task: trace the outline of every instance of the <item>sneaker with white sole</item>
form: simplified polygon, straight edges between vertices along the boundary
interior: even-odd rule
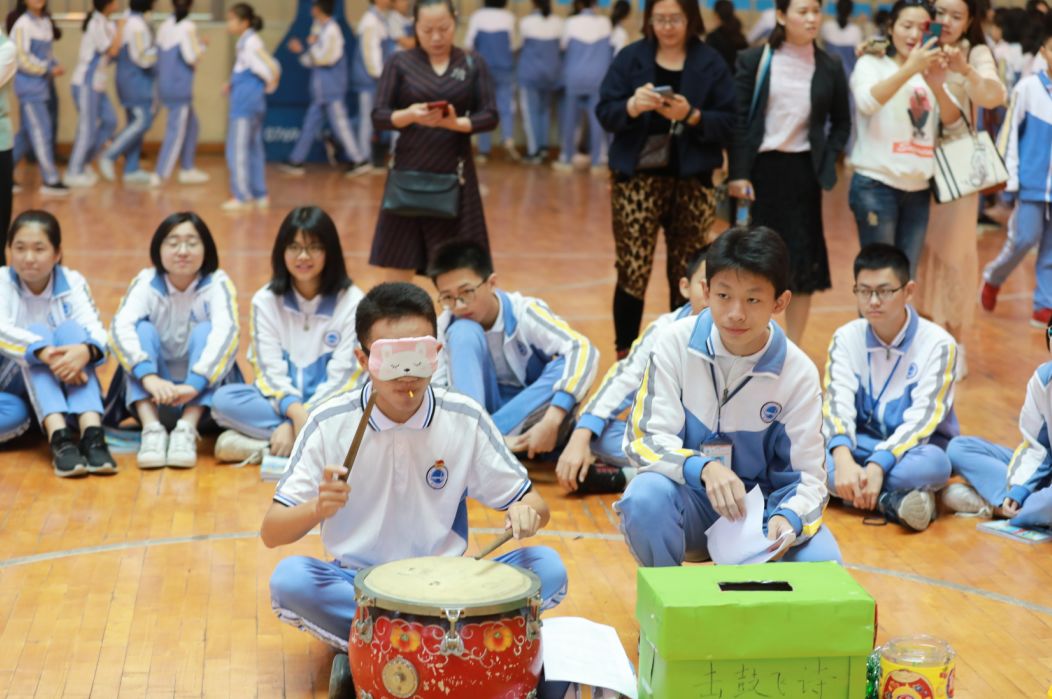
[[[197,443],[199,436],[196,428],[183,420],[179,420],[175,428],[169,435],[167,454],[167,466],[177,468],[193,468],[197,461]]]
[[[373,169],[372,163],[368,161],[363,161],[354,163],[347,167],[345,174],[346,177],[351,178],[371,173]]]
[[[925,531],[934,520],[936,515],[936,506],[934,494],[928,491],[913,490],[909,491],[883,492],[878,499],[878,509],[888,521],[900,524],[914,531]]]
[[[250,201],[244,201],[234,198],[233,198],[221,204],[220,209],[226,212],[238,212],[251,210],[254,204]]]
[[[138,468],[146,470],[163,468],[166,464],[169,436],[163,425],[156,423],[142,429],[141,441],[137,456]]]
[[[92,173],[86,171],[79,174],[73,174],[67,173],[63,180],[64,184],[70,188],[89,188],[94,186],[97,182],[97,176]]]
[[[99,171],[102,177],[108,181],[112,182],[116,180],[115,165],[114,161],[104,157],[100,157],[97,162]]]
[[[181,184],[202,184],[210,181],[210,176],[204,171],[195,168],[188,170],[180,170],[177,175],[177,181]]]
[[[230,429],[221,433],[215,444],[214,454],[217,461],[225,463],[260,463],[269,444],[267,440],[256,439],[243,434],[235,430]]]
[[[55,182],[57,183],[45,184],[39,190],[42,195],[63,197],[69,195],[69,188],[64,184],[60,182]]]
[[[972,486],[964,483],[951,483],[942,492],[942,504],[949,510],[964,516],[992,517],[993,509]]]
[[[124,174],[122,179],[124,184],[145,185],[150,185],[155,174],[142,169],[131,172],[127,172]]]
[[[263,210],[268,210],[270,207],[270,200],[269,196],[265,196],[256,199],[254,203],[256,209]]]

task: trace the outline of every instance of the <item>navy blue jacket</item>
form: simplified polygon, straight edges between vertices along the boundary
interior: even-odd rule
[[[735,120],[735,88],[730,70],[719,53],[699,40],[691,39],[688,45],[680,91],[693,107],[701,109],[701,122],[695,127],[686,126],[676,143],[680,177],[710,176],[712,171],[722,166],[722,150],[730,146]],[[615,172],[625,175],[633,175],[647,136],[653,112],[647,112],[634,119],[627,114],[626,105],[638,87],[655,81],[657,42],[642,39],[624,48],[615,58],[600,87],[600,100],[596,108],[597,117],[605,129],[614,135],[609,151],[609,167]]]

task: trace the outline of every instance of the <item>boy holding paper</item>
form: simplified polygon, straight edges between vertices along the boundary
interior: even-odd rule
[[[821,398],[817,369],[770,318],[788,307],[788,252],[782,239],[770,229],[738,227],[727,231],[711,245],[706,261],[706,284],[710,309],[671,324],[656,338],[653,353],[631,412],[624,442],[625,453],[640,471],[616,506],[629,549],[643,566],[672,566],[709,557],[706,532],[721,516],[736,521],[746,516],[746,492],[758,486],[764,498],[763,528],[771,542],[780,542],[775,558],[794,561],[840,561],[839,545],[821,521],[827,500],[821,429]]]

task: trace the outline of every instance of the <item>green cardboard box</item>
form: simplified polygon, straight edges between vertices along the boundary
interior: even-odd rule
[[[640,624],[639,699],[770,699],[779,698],[864,699],[866,688],[866,660],[875,645],[876,601],[837,563],[784,563],[743,566],[708,566],[638,569],[637,618]]]

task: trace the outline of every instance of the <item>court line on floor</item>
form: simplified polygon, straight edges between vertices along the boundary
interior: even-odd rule
[[[104,553],[162,546],[213,541],[244,540],[258,538],[260,533],[256,531],[238,532],[172,537],[115,543],[69,549],[0,560],[0,570],[83,555]],[[1038,604],[1006,595],[949,581],[906,572],[861,564],[848,563],[843,567],[855,571],[891,577],[901,580],[938,587],[976,596],[1046,615],[1052,616],[1052,607]],[[574,540],[585,539],[618,542],[624,541],[621,534],[545,530],[539,535]],[[490,528],[473,528],[475,534],[495,535],[503,533],[504,529]],[[319,531],[313,530],[309,535],[317,535]]]

